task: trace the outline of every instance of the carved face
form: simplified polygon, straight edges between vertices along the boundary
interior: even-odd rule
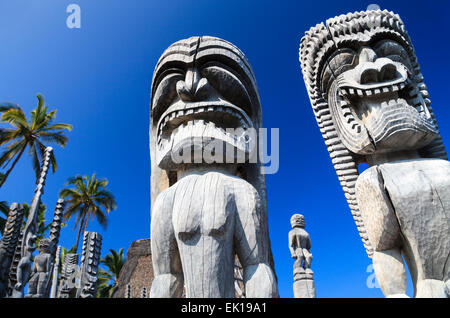
[[[305,223],[304,216],[300,214],[294,214],[291,218],[291,224],[292,228],[299,227],[303,228],[305,227]]]
[[[351,151],[358,154],[367,154],[417,149],[426,145],[436,137],[437,131],[419,88],[412,64],[411,58],[407,51],[400,43],[389,38],[358,45],[353,44],[351,48],[341,48],[334,52],[328,59],[321,78],[322,90],[326,94],[332,115],[336,124],[338,133],[345,146]]]
[[[82,288],[80,295],[81,298],[91,298],[95,297],[96,287],[97,282],[96,280],[93,282],[89,282],[85,284]]]
[[[38,246],[38,251],[42,254],[46,253],[50,253],[53,246],[52,241],[48,239],[41,239]]]
[[[152,87],[152,109],[151,109],[153,136],[156,140],[156,159],[160,168],[167,169],[176,167],[181,163],[174,161],[174,155],[185,157],[187,149],[193,157],[190,157],[192,163],[205,163],[205,158],[196,156],[215,141],[222,143],[224,149],[231,146],[235,150],[249,152],[249,136],[245,131],[255,126],[254,121],[259,105],[254,79],[246,60],[242,53],[235,47],[229,43],[216,38],[206,37],[194,37],[174,44],[166,50],[156,67]],[[222,157],[222,163],[227,161]]]

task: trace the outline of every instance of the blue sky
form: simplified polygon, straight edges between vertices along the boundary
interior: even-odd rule
[[[383,297],[380,289],[367,287],[366,282],[370,274],[365,271],[372,262],[366,255],[310,107],[298,60],[299,39],[310,27],[331,17],[344,13],[363,10],[373,1],[255,1],[229,0],[218,3],[212,1],[72,0],[0,0],[0,101],[18,102],[28,114],[36,105],[36,93],[42,92],[50,109],[58,109],[57,122],[71,123],[75,127],[68,135],[70,140],[66,148],[54,147],[59,166],[57,173],[48,175],[43,201],[48,207],[47,219],[51,219],[58,193],[69,176],[95,173],[110,180],[109,188],[116,196],[118,208],[110,214],[106,232],[94,222],[89,223],[88,230],[101,232],[103,239],[103,256],[110,249],[128,248],[132,241],[150,237],[150,164],[148,140],[150,85],[154,67],[161,53],[174,41],[195,35],[211,35],[223,38],[235,44],[245,53],[253,68],[258,84],[263,112],[263,127],[280,129],[280,168],[277,174],[266,176],[270,236],[281,297],[292,297],[292,261],[288,247],[289,220],[293,213],[304,213],[312,242],[313,263],[318,297]],[[445,145],[450,146],[450,111],[447,106],[450,42],[442,35],[450,33],[450,24],[447,19],[450,6],[448,1],[377,1],[378,6],[400,14],[412,39],[428,87]],[[24,156],[0,192],[0,199],[10,202],[31,202],[35,182],[30,158]],[[66,7],[72,3],[81,5],[81,29],[66,28]],[[72,222],[61,231],[61,242],[66,248],[75,244],[76,234]]]

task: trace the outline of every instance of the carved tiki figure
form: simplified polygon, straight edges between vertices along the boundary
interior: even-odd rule
[[[316,293],[313,272],[311,269],[311,265],[313,257],[310,251],[311,247],[311,242],[309,234],[305,229],[305,220],[303,215],[299,214],[294,214],[291,218],[291,223],[292,229],[289,233],[289,246],[292,258],[295,259],[293,272],[294,276],[294,282],[293,289],[295,298],[316,298]]]
[[[268,233],[265,186],[262,164],[253,157],[256,152],[251,145],[258,144],[257,134],[248,133],[261,127],[261,111],[255,78],[248,62],[243,53],[233,44],[218,38],[203,36],[181,40],[171,45],[163,54],[157,64],[153,74],[150,129],[150,149],[152,160],[151,175],[152,201],[151,244],[155,276],[149,297],[180,297],[185,283],[187,297],[235,297],[234,278],[234,260],[236,254],[244,270],[244,282],[247,297],[278,297]]]
[[[333,18],[310,29],[301,40],[300,59],[304,79],[315,115],[357,226],[369,256],[373,258],[374,269],[382,290],[385,296],[405,296],[406,286],[406,272],[403,257],[408,266],[412,277],[416,297],[446,297],[445,282],[449,283],[450,225],[450,167],[411,41],[399,16],[391,12],[379,10],[351,13]],[[359,175],[357,166],[366,162],[370,167]]]
[[[29,282],[28,289],[28,293],[25,297],[32,298],[44,298],[48,297],[48,293],[50,285],[50,277],[52,272],[53,266],[53,257],[51,253],[54,249],[53,243],[50,239],[44,238],[39,243],[38,248],[39,254],[34,257],[34,263]]]
[[[310,236],[305,230],[305,223],[304,216],[300,214],[294,214],[291,218],[291,223],[292,229],[289,233],[289,246],[291,253],[292,258],[296,259],[294,264],[294,268],[298,268],[309,269],[311,266],[312,258],[312,254],[310,253],[311,243]]]

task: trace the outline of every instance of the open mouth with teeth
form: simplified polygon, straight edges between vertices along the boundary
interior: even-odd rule
[[[231,104],[224,101],[218,102],[200,102],[188,104],[173,105],[162,115],[158,123],[158,146],[174,137],[174,133],[181,127],[185,127],[191,125],[209,125],[221,130],[225,133],[230,128],[235,129],[239,128],[246,129],[252,126],[251,120],[243,110]]]
[[[388,106],[394,109],[393,104],[401,106],[405,109],[409,106],[416,111],[427,120],[432,119],[424,100],[416,86],[407,79],[400,82],[394,83],[386,83],[375,85],[369,85],[365,86],[361,85],[355,86],[344,85],[339,87],[339,94],[347,103],[359,106],[358,117],[363,120],[370,113],[380,109],[384,109]]]
[[[345,82],[339,85],[340,91],[343,96],[354,97],[372,97],[378,95],[389,93],[398,92],[404,89],[408,83],[408,80],[404,80],[402,81],[395,81],[392,83],[387,83],[372,85],[350,85],[345,83]]]
[[[340,106],[348,123],[359,130],[364,126],[373,146],[373,151],[389,151],[393,149],[417,149],[429,143],[437,135],[437,130],[434,124],[424,99],[416,84],[411,81],[404,75],[391,80],[374,83],[367,83],[363,84],[349,81],[343,76],[339,76],[337,81]]]
[[[157,123],[157,140],[159,152],[162,154],[162,160],[164,165],[172,165],[172,159],[168,159],[172,152],[189,151],[196,147],[202,149],[206,147],[211,140],[217,140],[241,153],[248,153],[251,141],[248,132],[249,128],[253,128],[253,124],[248,114],[240,108],[224,100],[218,99],[219,100],[184,103],[180,102],[172,105],[162,114]]]

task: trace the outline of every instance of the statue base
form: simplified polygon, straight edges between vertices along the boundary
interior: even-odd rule
[[[316,298],[316,292],[314,280],[313,275],[313,271],[310,269],[305,269],[301,267],[294,269],[294,285],[293,283],[294,298]]]

